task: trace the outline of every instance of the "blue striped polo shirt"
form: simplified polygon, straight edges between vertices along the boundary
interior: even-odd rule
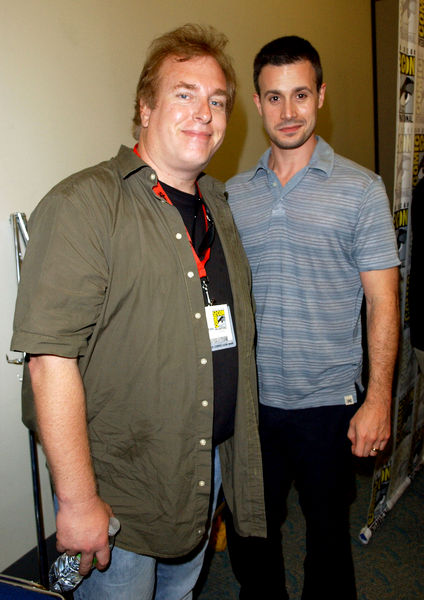
[[[388,200],[381,177],[338,154],[320,137],[309,163],[282,187],[274,172],[268,168],[269,149],[261,158],[256,167],[229,180],[227,187],[229,202],[251,266],[256,304],[258,381],[261,402],[267,405],[287,409],[356,403],[355,384],[361,381],[362,358],[360,313],[363,293],[359,272],[389,268],[399,265],[396,243]]]

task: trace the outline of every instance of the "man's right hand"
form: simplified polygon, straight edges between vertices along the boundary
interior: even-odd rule
[[[97,495],[87,500],[80,502],[59,501],[59,509],[56,520],[57,530],[57,550],[61,553],[65,552],[70,555],[81,554],[80,566],[79,571],[82,575],[88,574],[92,567],[94,558],[96,558],[95,567],[101,570],[106,568],[110,559],[109,541],[108,537],[109,519],[113,516],[111,508]]]

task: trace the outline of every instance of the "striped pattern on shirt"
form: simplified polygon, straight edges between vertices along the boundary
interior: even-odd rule
[[[387,197],[380,177],[351,161],[336,154],[324,140],[319,138],[310,163],[282,187],[274,172],[268,168],[269,150],[264,154],[255,168],[231,179],[227,184],[230,205],[252,269],[253,289],[257,307],[256,319],[258,335],[257,354],[260,400],[267,405],[288,409],[351,403],[356,401],[355,383],[360,382],[362,366],[362,354],[360,313],[363,296],[360,272],[390,268],[399,264],[393,226]]]

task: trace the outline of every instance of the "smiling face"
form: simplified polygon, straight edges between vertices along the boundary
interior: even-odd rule
[[[254,94],[254,100],[259,112],[263,119],[265,129],[275,149],[288,150],[306,146],[315,147],[314,133],[316,125],[318,109],[323,105],[325,93],[325,83],[317,91],[315,71],[311,63],[305,59],[294,63],[277,66],[269,64],[263,67],[258,78],[260,94]]]
[[[141,128],[139,144],[139,152],[145,162],[155,169],[160,180],[178,189],[193,188],[195,179],[204,168],[223,141],[227,122],[226,113],[226,80],[223,72],[215,59],[210,56],[202,56],[179,62],[178,57],[170,56],[165,59],[159,71],[159,84],[156,96],[156,102],[153,108],[140,101]]]

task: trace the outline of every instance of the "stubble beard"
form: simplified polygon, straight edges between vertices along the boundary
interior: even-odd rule
[[[272,143],[278,148],[282,150],[295,149],[300,147],[304,145],[310,138],[314,133],[314,128],[310,129],[312,130],[304,131],[299,138],[294,135],[294,139],[287,138],[283,140],[272,132],[268,132],[269,137]]]

